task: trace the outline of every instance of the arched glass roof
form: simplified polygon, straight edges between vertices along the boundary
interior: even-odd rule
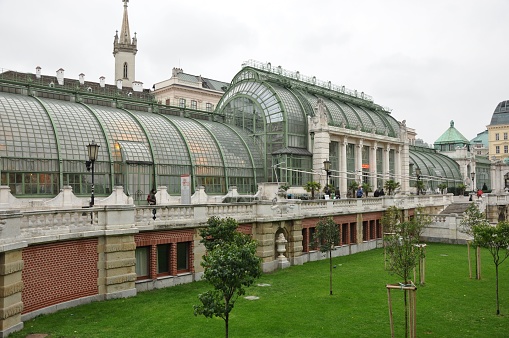
[[[421,171],[421,177],[424,179],[435,180],[441,182],[447,183],[455,186],[463,182],[459,166],[457,162],[447,156],[437,152],[433,149],[423,147],[411,146],[409,156],[410,165],[413,166],[414,173],[417,166]]]
[[[246,118],[246,108],[239,102],[241,98],[247,98],[257,103],[259,110],[258,114],[266,116],[265,123],[267,125],[277,122],[284,122],[285,126],[276,130],[295,134],[293,138],[289,137],[283,141],[295,140],[300,137],[302,141],[291,144],[280,143],[280,148],[288,146],[306,148],[307,121],[305,117],[315,115],[313,110],[319,99],[323,101],[327,109],[330,125],[395,137],[399,137],[399,123],[383,109],[369,100],[362,98],[370,96],[362,94],[358,97],[352,97],[358,93],[348,92],[343,89],[342,93],[316,85],[316,80],[310,84],[301,82],[298,74],[287,77],[280,67],[274,69],[269,66],[254,68],[246,66],[232,79],[232,84],[219,103],[217,111],[225,116],[227,122],[241,127],[240,121]],[[272,91],[272,96],[263,96],[258,93],[263,89],[266,94]],[[282,119],[278,120],[268,117],[274,115]],[[265,129],[267,131],[274,130],[274,125]],[[267,109],[269,105],[272,109]],[[270,142],[270,138],[266,141]]]
[[[172,115],[60,100],[0,92],[0,156],[3,161],[2,172],[31,171],[42,170],[59,174],[85,171],[84,161],[88,161],[86,147],[92,140],[100,145],[98,158],[96,162],[96,173],[123,174],[113,163],[126,163],[152,165],[156,175],[170,175],[180,179],[180,175],[187,173],[204,177],[236,177],[249,179],[252,185],[263,178],[263,158],[260,148],[246,130],[207,120],[199,120]],[[258,86],[259,100],[271,112],[271,105],[279,105],[271,88]],[[44,161],[45,165],[17,165],[19,159],[33,160]],[[274,113],[269,116],[269,120],[281,120],[282,114],[278,109],[273,109]],[[287,97],[289,103],[293,98]]]

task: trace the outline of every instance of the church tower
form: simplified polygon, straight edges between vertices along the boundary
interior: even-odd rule
[[[135,80],[135,56],[137,52],[137,40],[135,32],[131,42],[128,18],[127,4],[130,0],[122,0],[124,4],[124,10],[120,36],[118,34],[118,29],[114,38],[114,46],[113,53],[115,60],[115,81],[122,80],[122,86],[132,87],[132,84]]]

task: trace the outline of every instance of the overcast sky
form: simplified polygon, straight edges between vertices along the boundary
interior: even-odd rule
[[[130,0],[128,9],[131,34],[137,33],[136,80],[143,82],[145,88],[170,77],[172,67],[180,67],[187,73],[229,82],[240,69],[243,61],[252,59],[310,76],[367,93],[380,105],[390,107],[395,118],[416,129],[419,138],[431,144],[448,128],[451,120],[455,120],[455,126],[468,140],[485,130],[498,103],[508,98],[506,79],[509,58],[508,27],[509,0],[315,0],[262,0],[252,1],[230,0],[192,0],[180,1],[158,0]],[[97,81],[103,75],[107,83],[114,84],[113,36],[121,27],[123,8],[122,0],[89,0],[85,1],[55,0],[0,0],[0,18],[1,38],[0,68],[34,73],[36,66],[40,66],[44,75],[55,75],[57,69],[63,68],[67,78],[77,78],[83,72],[87,81]]]

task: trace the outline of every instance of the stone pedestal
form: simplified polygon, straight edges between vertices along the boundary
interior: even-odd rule
[[[278,256],[278,269],[282,269],[290,267],[290,263],[284,254],[286,251],[286,243],[288,242],[285,238],[283,233],[280,233],[277,240],[276,241]]]

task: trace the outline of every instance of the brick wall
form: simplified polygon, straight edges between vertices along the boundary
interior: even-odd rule
[[[98,271],[97,267],[98,257],[97,249],[98,245],[97,239],[86,239],[88,240],[62,242],[43,245],[37,245],[28,247],[23,250],[22,255],[24,266],[22,273],[22,278],[24,285],[22,299],[24,306],[23,313],[28,313],[49,306],[79,298],[98,294]]]

